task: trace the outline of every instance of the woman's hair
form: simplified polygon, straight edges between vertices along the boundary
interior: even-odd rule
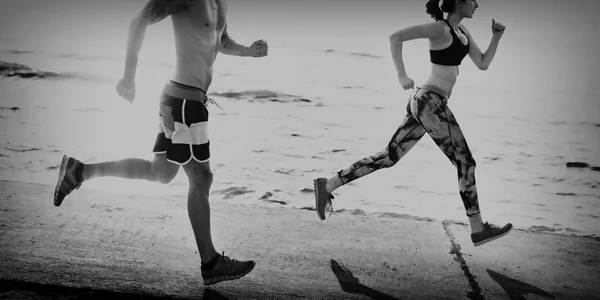
[[[464,2],[465,0],[443,0],[441,7],[437,4],[441,1],[439,0],[429,0],[426,4],[426,12],[431,15],[432,18],[437,21],[444,19],[443,12],[452,13],[454,10],[454,5],[456,1]]]

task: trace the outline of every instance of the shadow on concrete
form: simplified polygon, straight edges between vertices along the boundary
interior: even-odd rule
[[[487,271],[491,278],[499,284],[505,291],[507,293],[511,300],[526,300],[525,295],[531,294],[551,299],[556,299],[553,295],[541,289],[534,286],[511,278],[504,275],[491,270],[487,269]]]
[[[181,297],[152,295],[141,293],[133,293],[95,290],[87,288],[79,288],[28,282],[7,280],[0,280],[0,299],[33,299],[37,300],[54,299],[81,299],[98,300],[111,299],[119,300],[123,299],[140,300],[155,300],[178,299],[182,299]],[[227,300],[229,299],[218,292],[206,287],[203,291],[203,300]]]
[[[221,294],[220,293],[209,288],[205,288],[203,292],[203,300],[229,300],[229,298]]]
[[[172,299],[171,297],[142,294],[96,290],[85,288],[79,288],[28,282],[7,280],[0,280],[0,299],[88,299],[92,300],[109,299],[157,300]]]
[[[375,290],[364,285],[359,282],[359,279],[354,276],[351,271],[344,266],[340,264],[335,260],[331,260],[331,268],[333,272],[338,280],[342,290],[347,293],[354,294],[361,294],[373,299],[396,300],[400,300],[394,297]]]

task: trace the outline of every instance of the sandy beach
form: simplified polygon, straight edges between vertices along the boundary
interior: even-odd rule
[[[404,118],[409,93],[399,86],[389,47],[389,34],[401,28],[431,21],[422,3],[379,0],[375,6],[353,0],[342,6],[335,1],[306,0],[301,3],[254,0],[232,2],[228,28],[237,41],[247,44],[261,37],[269,42],[269,55],[259,60],[222,55],[215,61],[214,80],[208,92],[223,109],[210,105],[211,164],[215,177],[213,196],[244,205],[302,208],[314,203],[309,190],[315,177],[329,177],[357,160],[381,151]],[[585,0],[573,5],[560,0],[546,6],[514,1],[482,3],[475,18],[464,21],[481,48],[486,46],[491,36],[490,27],[492,17],[508,26],[493,64],[484,73],[467,60],[461,65],[460,75],[449,102],[477,162],[476,181],[484,218],[493,223],[511,222],[518,229],[581,236],[600,237],[600,121],[598,40],[593,40],[600,22],[593,12],[598,11],[598,2]],[[106,0],[107,6],[92,0],[56,0],[51,3],[26,0],[7,3],[0,16],[0,179],[52,185],[63,154],[72,156],[87,164],[133,157],[151,160],[157,129],[158,101],[163,85],[173,76],[175,52],[170,19],[150,27],[141,50],[135,103],[127,103],[114,90],[122,72],[129,21],[143,6],[139,1]],[[456,170],[431,139],[425,136],[394,168],[379,171],[335,191],[335,208],[375,217],[417,218],[441,221],[466,222],[457,186]],[[169,185],[105,178],[86,183],[86,189],[104,190],[107,185],[117,195],[141,194],[186,196],[188,181],[183,171]],[[430,64],[426,41],[414,41],[404,47],[408,72],[419,85],[427,78]],[[290,11],[314,17],[309,27],[303,18],[282,17]],[[556,47],[556,40],[569,47]],[[540,53],[537,49],[554,49]]]
[[[82,188],[74,193],[58,208],[52,205],[53,186],[36,184],[2,181],[0,185],[0,259],[2,263],[0,270],[0,299],[53,299],[60,295],[74,299],[151,299],[155,298],[202,299],[600,299],[600,287],[596,284],[600,274],[600,240],[589,238],[515,230],[504,238],[476,248],[470,241],[468,228],[463,225],[395,218],[383,219],[337,212],[323,223],[312,210],[260,207],[212,200],[212,220],[214,242],[218,250],[237,258],[256,260],[258,266],[243,279],[218,284],[207,288],[201,284],[199,260],[187,216],[185,197],[136,195],[126,196]]]

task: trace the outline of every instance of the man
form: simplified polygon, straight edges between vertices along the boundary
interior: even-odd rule
[[[115,88],[120,96],[131,102],[135,99],[135,86],[134,82],[138,58],[147,26],[171,16],[176,46],[176,66],[173,79],[166,84],[161,97],[159,113],[160,127],[154,150],[155,156],[153,161],[133,158],[94,164],[86,164],[65,155],[62,161],[53,204],[60,206],[64,198],[85,181],[97,177],[108,176],[132,179],[142,179],[167,184],[174,178],[182,165],[189,180],[188,212],[202,262],[201,271],[204,284],[208,285],[223,281],[241,278],[250,272],[255,266],[255,261],[240,261],[218,254],[212,242],[210,227],[210,209],[208,197],[213,178],[209,163],[210,152],[207,126],[208,116],[206,92],[212,81],[212,67],[218,52],[238,56],[263,57],[267,55],[269,45],[260,39],[248,47],[237,44],[228,34],[226,17],[227,7],[225,0],[150,0],[139,14],[133,18],[129,30],[124,75]]]

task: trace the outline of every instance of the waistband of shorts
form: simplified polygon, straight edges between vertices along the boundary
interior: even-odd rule
[[[430,85],[421,85],[416,87],[418,88],[416,89],[424,89],[437,95],[441,97],[446,100],[448,99],[447,93],[440,88]]]
[[[182,84],[171,80],[166,83],[162,92],[170,96],[191,101],[199,101],[203,103],[207,103],[208,99],[205,91],[199,88]]]

